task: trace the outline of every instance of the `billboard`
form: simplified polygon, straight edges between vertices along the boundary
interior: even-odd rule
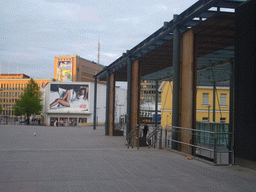
[[[50,86],[49,101],[49,112],[58,113],[88,113],[89,111],[89,103],[88,99],[89,91],[89,85],[87,84],[51,84]]]
[[[70,60],[67,60],[63,61],[58,61],[57,72],[57,81],[64,82],[72,82],[72,61]]]

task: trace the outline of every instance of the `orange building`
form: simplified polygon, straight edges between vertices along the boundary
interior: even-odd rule
[[[3,110],[0,115],[14,116],[13,105],[14,107],[15,103],[19,98],[26,88],[31,78],[28,76],[24,74],[1,74],[0,77],[0,106],[1,104]],[[51,79],[34,79],[40,88],[43,88],[49,82],[53,80]]]
[[[94,82],[94,80],[93,76],[102,70],[103,70],[104,66],[88,60],[84,59],[77,55],[71,55],[69,56],[56,56],[54,62],[54,78],[56,81],[65,82]],[[99,82],[102,83],[104,82]]]

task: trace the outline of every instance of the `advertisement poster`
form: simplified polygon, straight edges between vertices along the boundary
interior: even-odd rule
[[[89,112],[89,103],[88,99],[89,91],[89,85],[87,84],[51,84],[50,89],[50,97],[49,112],[60,113],[84,113]]]
[[[72,82],[72,61],[58,61],[57,74],[57,81],[64,82]]]

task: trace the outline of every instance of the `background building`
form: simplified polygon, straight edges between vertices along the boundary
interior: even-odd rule
[[[196,121],[204,121],[208,122],[209,121],[213,121],[213,87],[207,86],[197,86],[196,105]],[[164,128],[166,125],[171,126],[172,124],[172,118],[173,86],[173,82],[165,81],[164,81],[159,88],[162,93],[161,96],[162,96],[161,109],[161,124]],[[215,113],[215,122],[218,122],[229,123],[229,101],[230,95],[229,97],[230,90],[229,92],[229,87],[216,87],[216,95],[215,100],[216,98],[215,104],[216,102]]]
[[[77,126],[92,125],[93,121],[94,99],[94,83],[90,82],[49,82],[43,92],[43,108],[44,124],[53,126],[55,121],[58,120],[62,126]],[[97,100],[97,123],[103,124],[105,123],[106,103],[106,85],[98,84],[97,87],[97,91],[98,95]],[[120,116],[126,115],[127,98],[126,100],[127,93],[126,89],[116,88],[116,97],[118,99],[115,105],[116,107],[115,113],[117,121]],[[65,98],[70,97],[69,101]]]
[[[56,81],[63,82],[94,82],[94,80],[93,75],[94,75],[101,71],[104,67],[105,66],[96,63],[92,61],[87,60],[77,55],[68,55],[66,56],[56,56],[54,60],[54,78]],[[105,83],[103,82],[98,82],[103,84]]]
[[[140,92],[141,90],[140,98],[141,104],[155,102],[156,94],[156,81],[146,80],[142,80],[141,83],[141,87]],[[159,92],[158,98],[158,102],[161,102],[161,92]],[[163,82],[161,81],[159,81],[158,84],[159,85]]]
[[[3,110],[1,114],[1,115],[5,115],[10,117],[15,115],[14,114],[13,107],[14,106],[16,101],[19,100],[21,94],[23,93],[27,86],[31,78],[28,76],[24,74],[1,74],[0,77],[0,106],[1,104]],[[41,88],[45,87],[47,83],[52,81],[52,79],[34,79],[37,84]]]

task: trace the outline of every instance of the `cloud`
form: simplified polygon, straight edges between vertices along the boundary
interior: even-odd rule
[[[104,55],[102,56],[106,56],[112,58],[116,58],[121,55],[119,54],[121,53],[115,53],[105,52],[100,54]]]
[[[159,12],[165,12],[169,10],[170,8],[167,6],[163,4],[159,3],[160,4],[156,4],[149,6],[145,6],[144,8],[148,14],[151,14]]]
[[[96,21],[100,21],[102,20],[101,17],[97,11],[89,7],[81,7],[80,5],[72,3],[60,3],[62,2],[54,3],[50,3],[46,2],[44,3],[48,4],[54,8],[54,14],[63,18],[69,19],[72,20],[79,20]]]
[[[0,13],[7,15],[12,15],[12,17],[8,17],[9,22],[26,19],[33,20],[43,19],[44,20],[54,20],[59,19],[76,20],[97,21],[101,21],[102,19],[99,13],[94,8],[88,7],[83,7],[78,4],[74,3],[63,2],[57,1],[59,2],[49,2],[41,0],[25,0],[21,2],[19,1],[16,2],[8,1],[0,3],[2,7]]]
[[[138,24],[142,23],[145,19],[145,16],[138,16],[134,15],[130,15],[122,18],[118,18],[113,21],[118,22],[125,22],[129,23]]]

